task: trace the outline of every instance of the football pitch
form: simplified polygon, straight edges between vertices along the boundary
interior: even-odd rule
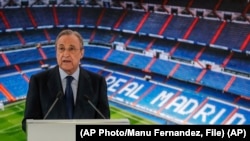
[[[25,100],[20,101],[16,102],[6,105],[5,104],[4,110],[0,110],[0,123],[1,121],[0,128],[0,140],[3,141],[26,141],[26,135],[22,130],[21,125],[21,121],[23,117],[23,113],[25,105]],[[138,116],[124,110],[117,108],[113,106],[110,106],[111,114],[111,119],[122,119],[126,118],[129,119],[130,123],[130,124],[134,125],[138,124],[139,125],[146,125],[155,124],[155,123],[151,121]]]

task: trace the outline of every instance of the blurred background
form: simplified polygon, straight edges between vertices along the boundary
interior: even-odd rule
[[[24,103],[18,106],[14,104],[25,101],[30,75],[45,70],[56,65],[55,50],[54,42],[57,34],[63,29],[69,28],[80,32],[84,38],[85,56],[82,60],[82,67],[105,76],[108,86],[108,93],[110,105],[137,115],[157,124],[236,124],[241,125],[250,123],[250,25],[250,5],[249,0],[211,0],[207,1],[201,0],[0,0],[0,110],[1,125],[0,132],[9,135],[7,131],[16,129],[15,123],[19,126],[23,113]],[[6,111],[6,107],[14,105],[11,110]],[[16,115],[10,120],[10,115]]]

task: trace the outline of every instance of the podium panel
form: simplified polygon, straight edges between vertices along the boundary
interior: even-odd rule
[[[37,120],[29,119],[26,121],[27,125],[27,141],[75,141],[76,131],[76,125],[129,125],[130,123],[128,119],[91,119],[63,120]]]

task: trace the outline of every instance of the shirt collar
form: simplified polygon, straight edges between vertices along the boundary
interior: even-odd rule
[[[75,79],[73,80],[77,80],[78,82],[79,74],[80,71],[79,66],[76,71],[71,75],[69,76],[71,76]],[[66,75],[67,77],[68,75],[64,70],[59,67],[59,72],[62,80],[65,79]]]

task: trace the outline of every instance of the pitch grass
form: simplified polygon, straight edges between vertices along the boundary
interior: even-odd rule
[[[6,105],[4,110],[0,110],[0,140],[3,141],[26,141],[26,135],[22,130],[21,125],[21,121],[23,117],[23,113],[25,105],[25,100],[20,101],[16,102]],[[121,109],[112,106],[110,107],[111,111],[111,119],[118,119],[125,118],[129,119],[130,123],[130,124],[134,125],[139,124],[149,125],[150,124],[155,124],[155,123],[146,119],[139,117]]]

